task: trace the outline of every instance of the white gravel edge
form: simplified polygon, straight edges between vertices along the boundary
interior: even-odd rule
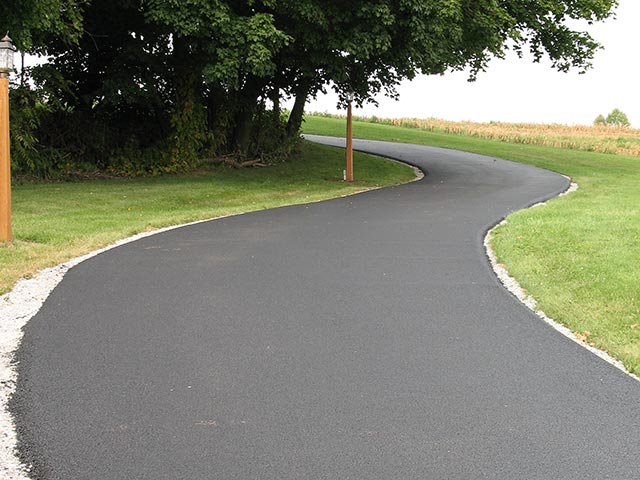
[[[517,298],[522,303],[546,323],[563,335],[581,346],[634,379],[640,381],[639,377],[629,372],[621,362],[610,355],[605,351],[595,348],[584,341],[568,328],[549,317],[541,310],[537,306],[537,301],[523,289],[516,279],[511,276],[505,266],[505,265],[498,263],[495,253],[490,244],[491,238],[494,230],[499,227],[506,224],[507,220],[505,219],[499,223],[488,231],[483,242],[486,250],[486,254],[496,275],[505,288]],[[569,188],[558,196],[563,196],[575,192],[578,188],[578,184],[572,182]],[[546,205],[546,202],[540,202],[528,208],[540,207]]]
[[[31,467],[22,464],[16,455],[17,439],[14,423],[8,409],[8,404],[16,386],[17,373],[13,357],[23,337],[23,328],[40,309],[49,295],[60,282],[68,270],[78,264],[99,254],[128,243],[150,236],[175,229],[223,218],[243,214],[237,213],[148,231],[117,241],[111,245],[70,260],[57,266],[45,269],[32,278],[20,280],[10,292],[0,297],[0,480],[30,480],[29,474]],[[409,165],[417,176],[410,182],[419,181],[424,177],[424,173],[416,167]],[[344,197],[379,189],[385,187],[376,187],[362,190],[343,196]],[[396,160],[384,158],[389,161]]]

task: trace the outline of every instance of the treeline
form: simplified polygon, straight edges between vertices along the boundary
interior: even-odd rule
[[[503,56],[505,49],[530,50],[536,59],[548,54],[557,69],[588,68],[591,57],[599,47],[587,33],[573,31],[566,23],[573,19],[602,20],[611,15],[616,0],[552,0],[545,2],[477,0],[60,0],[5,0],[0,7],[0,16],[20,50],[48,57],[48,63],[28,69],[23,77],[15,77],[11,93],[13,170],[15,174],[47,177],[74,169],[97,170],[127,175],[170,173],[190,169],[209,159],[232,156],[237,163],[258,158],[264,162],[287,155],[299,136],[305,102],[329,86],[339,92],[342,104],[352,92],[357,105],[369,101],[380,91],[394,97],[397,83],[418,73],[439,74],[451,69],[469,69],[471,78],[484,69],[491,58]],[[293,108],[286,112],[280,107],[285,99],[293,99]]]

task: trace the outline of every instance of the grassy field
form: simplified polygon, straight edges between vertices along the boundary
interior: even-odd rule
[[[640,157],[640,129],[604,126],[571,126],[555,124],[537,124],[496,122],[482,123],[466,121],[462,122],[457,122],[435,119],[398,118],[394,119],[371,117],[354,117],[360,122],[403,127],[423,130],[428,132],[461,135],[518,144],[534,145],[594,152],[626,155]]]
[[[14,242],[0,246],[0,294],[9,291],[19,278],[31,276],[41,269],[108,245],[116,240],[147,230],[198,220],[298,203],[312,202],[386,185],[402,183],[414,178],[413,170],[406,166],[365,155],[359,155],[355,182],[351,184],[340,181],[344,165],[344,154],[328,147],[305,143],[299,155],[288,162],[265,168],[241,169],[222,168],[179,176],[144,179],[87,181],[71,183],[27,184],[13,186],[13,224]]]
[[[365,122],[354,122],[354,137],[421,144],[464,150],[503,158],[538,166],[570,176],[580,187],[576,193],[550,201],[547,206],[518,212],[508,217],[508,224],[496,230],[492,243],[499,259],[538,302],[540,308],[549,316],[566,325],[592,345],[607,351],[622,361],[631,372],[640,374],[640,159],[633,157],[523,144],[509,144],[501,141]],[[344,120],[324,117],[307,117],[304,126],[305,133],[344,136]]]

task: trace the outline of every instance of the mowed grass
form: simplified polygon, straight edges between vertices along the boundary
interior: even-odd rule
[[[629,371],[640,375],[640,159],[628,156],[605,154],[538,146],[509,144],[497,141],[377,124],[354,122],[354,137],[429,145],[464,150],[531,164],[567,175],[579,184],[579,190],[573,194],[549,201],[546,206],[526,210],[509,215],[507,224],[498,228],[493,235],[492,245],[499,259],[537,301],[540,308],[548,315],[567,326],[591,344],[606,351],[623,362]],[[307,117],[303,130],[308,134],[344,135],[344,120],[320,117]]]
[[[346,183],[341,181],[344,164],[344,153],[330,147],[304,142],[298,155],[289,161],[265,168],[230,169],[220,168],[178,176],[142,179],[89,181],[62,183],[13,185],[13,227],[14,241],[10,244],[0,244],[0,293],[8,292],[19,278],[33,276],[37,271],[108,245],[116,240],[149,230],[199,220],[299,203],[319,201],[382,186],[402,183],[415,178],[413,170],[404,165],[363,154],[357,154],[356,182]]]

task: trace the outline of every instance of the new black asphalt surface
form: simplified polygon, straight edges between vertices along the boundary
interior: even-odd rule
[[[12,406],[19,432],[21,455],[34,464],[37,479],[369,479],[640,479],[640,384],[553,330],[528,311],[499,284],[486,259],[482,241],[486,230],[509,212],[558,194],[569,186],[565,178],[546,171],[481,156],[432,148],[374,142],[355,142],[357,148],[401,159],[429,171],[422,181],[332,201],[247,214],[181,228],[113,249],[73,268],[28,325],[19,355],[19,380]]]

